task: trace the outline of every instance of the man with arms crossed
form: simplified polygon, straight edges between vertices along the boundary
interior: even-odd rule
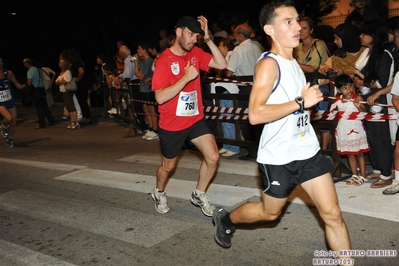
[[[318,140],[314,130],[310,123],[310,113],[307,109],[323,100],[323,94],[319,89],[318,85],[311,86],[307,83],[303,72],[292,55],[293,49],[299,45],[300,37],[299,32],[301,28],[298,22],[298,14],[291,0],[277,0],[267,3],[260,12],[260,22],[265,33],[271,37],[272,41],[271,49],[260,57],[255,70],[254,82],[249,101],[249,119],[251,124],[265,124],[260,141],[257,158],[263,193],[261,202],[248,202],[229,212],[220,207],[215,208],[213,215],[213,220],[215,224],[215,241],[224,247],[231,247],[231,236],[236,225],[274,220],[278,218],[287,202],[288,197],[297,185],[301,185],[313,201],[325,223],[325,230],[327,241],[331,250],[335,251],[351,249],[350,239],[346,225],[342,217],[332,177],[330,173],[334,168],[334,164],[331,158],[321,154]],[[352,264],[352,260],[348,259],[344,263]]]

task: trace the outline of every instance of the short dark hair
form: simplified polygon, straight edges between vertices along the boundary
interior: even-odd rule
[[[137,44],[137,48],[139,45],[142,49],[147,51],[148,54],[148,50],[150,47],[148,43],[146,41],[142,40],[143,41],[139,41]]]
[[[353,84],[353,80],[349,75],[345,74],[341,74],[335,78],[335,85],[337,89],[339,89],[343,86],[347,85],[348,84]]]
[[[271,1],[264,5],[260,12],[259,19],[260,25],[262,29],[266,24],[271,24],[274,22],[274,18],[276,17],[275,9],[282,7],[295,7],[295,5],[293,1],[289,0],[273,0],[275,1]]]

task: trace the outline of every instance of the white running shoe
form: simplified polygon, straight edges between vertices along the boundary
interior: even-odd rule
[[[159,138],[158,134],[157,133],[153,131],[149,131],[145,139],[146,140],[155,140]]]
[[[164,214],[166,213],[170,210],[167,204],[167,199],[166,194],[162,195],[159,194],[157,190],[157,188],[154,188],[151,193],[151,196],[152,198],[155,202],[155,207],[156,211],[162,214]]]
[[[144,134],[143,136],[142,134],[142,139],[145,140],[148,135],[150,131],[151,130],[146,130]]]
[[[193,191],[191,197],[191,202],[196,206],[200,207],[203,213],[207,216],[212,217],[215,206],[212,205],[209,199],[206,194],[196,195],[195,191],[194,193]]]

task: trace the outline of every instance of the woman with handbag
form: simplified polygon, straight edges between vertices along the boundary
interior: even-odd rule
[[[70,69],[71,65],[69,61],[64,58],[59,58],[59,66],[61,71],[55,82],[59,87],[59,89],[63,96],[63,100],[70,117],[70,123],[67,128],[72,130],[81,128],[77,118],[77,110],[76,110],[73,98],[77,89],[76,81],[73,79],[72,74]]]
[[[67,58],[71,65],[71,70],[72,76],[75,80],[77,84],[77,90],[75,93],[75,97],[76,97],[80,107],[81,108],[82,118],[80,122],[82,125],[91,124],[91,114],[90,107],[88,103],[89,96],[88,89],[90,85],[87,84],[87,74],[85,74],[85,64],[82,59],[80,53],[76,49],[72,48],[65,51],[64,50],[63,57]]]

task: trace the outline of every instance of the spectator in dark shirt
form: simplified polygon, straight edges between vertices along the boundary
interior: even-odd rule
[[[382,20],[381,17],[378,12],[377,9],[373,8],[370,3],[370,0],[351,0],[350,5],[350,6],[354,8],[354,10],[350,13],[357,13],[361,14],[363,18],[363,22],[367,22],[375,20]]]

